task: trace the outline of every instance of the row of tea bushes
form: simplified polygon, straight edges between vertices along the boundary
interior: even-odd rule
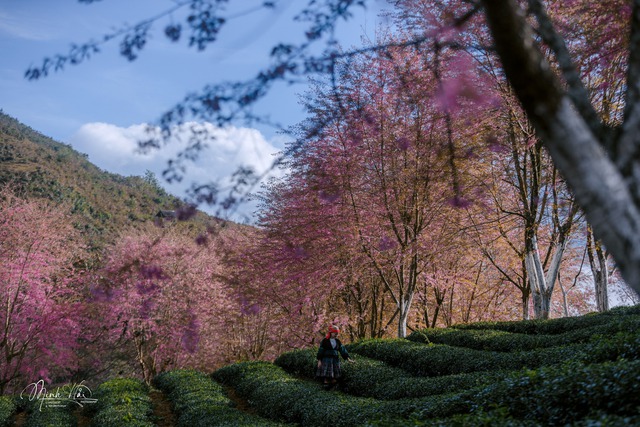
[[[473,427],[488,426],[495,427],[550,426],[593,427],[597,426],[624,427],[640,425],[640,402],[637,397],[640,392],[640,361],[621,361],[587,365],[577,362],[572,362],[559,366],[547,367],[534,371],[523,371],[514,373],[509,377],[484,388],[478,388],[457,396],[470,404],[471,410],[446,418],[434,419],[428,407],[421,413],[409,418],[389,416],[385,421],[376,423],[380,427],[420,426],[457,427]]]
[[[406,339],[416,342],[440,344],[489,351],[509,352],[518,351],[528,351],[536,349],[588,342],[595,336],[612,334],[624,330],[640,326],[640,319],[635,318],[624,322],[616,322],[588,327],[553,335],[547,334],[526,334],[490,329],[458,329],[454,328],[440,329],[427,329],[413,332]]]
[[[306,426],[318,426],[325,425],[335,427],[362,426],[391,414],[405,418],[418,411],[424,406],[426,399],[431,399],[433,412],[437,416],[448,416],[459,412],[459,400],[448,401],[441,396],[422,399],[405,399],[393,401],[384,401],[371,398],[350,396],[339,392],[324,390],[319,384],[306,380],[298,379],[286,373],[282,368],[266,362],[243,362],[224,367],[214,372],[213,377],[219,382],[233,386],[238,394],[249,402],[262,416],[276,418],[286,422],[296,423]]]
[[[70,403],[60,407],[50,406],[41,408],[39,402],[33,402],[26,404],[27,419],[23,426],[27,427],[58,427],[62,426],[75,427],[77,426],[77,418],[71,413],[71,409],[75,409],[75,403]]]
[[[406,338],[415,342],[443,344],[480,350],[511,352],[520,350],[525,351],[547,347],[551,347],[577,343],[586,343],[598,336],[607,336],[621,332],[640,329],[640,315],[632,315],[613,319],[609,316],[601,316],[594,315],[585,317],[589,319],[598,319],[598,324],[591,325],[584,320],[580,321],[586,326],[576,329],[554,334],[532,334],[509,332],[499,329],[478,329],[462,328],[428,329],[415,331]],[[577,322],[568,318],[553,320],[554,324],[563,325]],[[609,320],[605,323],[599,323],[604,320]]]
[[[13,397],[9,396],[0,396],[0,427],[5,427],[11,425],[13,422],[13,418],[17,410],[17,406]]]
[[[551,335],[560,334],[599,325],[606,325],[616,320],[620,320],[626,317],[640,317],[640,305],[626,307],[617,307],[602,313],[593,313],[581,316],[550,319],[541,319],[514,321],[480,322],[456,325],[452,326],[453,329],[468,330],[488,329],[516,333],[533,335],[538,334]]]
[[[392,366],[401,368],[416,376],[440,376],[485,371],[503,370],[507,371],[516,370],[527,367],[531,368],[560,363],[572,358],[580,360],[588,360],[589,344],[576,344],[568,346],[546,348],[524,352],[516,352],[512,353],[485,351],[437,344],[427,344],[417,343],[402,339],[371,339],[348,345],[349,352],[382,361]]]
[[[487,371],[431,377],[417,377],[413,376],[403,369],[389,366],[381,361],[360,356],[354,359],[354,363],[342,363],[343,376],[340,388],[350,394],[357,396],[371,397],[382,400],[391,400],[407,398],[415,398],[463,391],[467,389],[494,382],[505,376],[507,372]],[[315,374],[315,350],[297,350],[280,355],[274,363],[290,374],[313,379]]]
[[[246,413],[232,407],[232,402],[226,395],[222,386],[213,381],[209,376],[194,370],[183,369],[166,372],[158,375],[154,380],[154,386],[166,393],[173,406],[174,411],[177,415],[177,425],[187,427],[241,426],[245,427],[254,426],[278,426],[282,425],[260,417]]]
[[[93,412],[92,425],[98,427],[117,427],[121,426],[140,427],[153,427],[153,410],[148,388],[146,384],[138,379],[128,378],[116,378],[102,383],[91,396],[97,400],[94,406],[86,407]]]
[[[487,409],[495,406],[508,409],[510,415],[522,419],[536,420],[548,425],[568,425],[574,420],[606,414],[626,417],[633,416],[640,420],[640,365],[640,361],[623,360],[618,361],[592,364],[586,365],[575,360],[562,365],[517,373],[510,378],[483,389],[475,398],[475,404]]]
[[[428,425],[443,426],[595,426],[606,426],[610,427],[640,425],[640,381],[640,361],[622,361],[589,364],[573,361],[560,365],[514,372],[489,385],[477,386],[455,394],[429,396],[424,398],[389,401],[349,396],[336,392],[327,392],[314,383],[293,378],[278,367],[264,362],[247,362],[228,366],[215,372],[214,377],[224,383],[233,384],[237,391],[267,416],[272,416],[303,425],[316,425],[349,426],[353,425],[398,426]]]

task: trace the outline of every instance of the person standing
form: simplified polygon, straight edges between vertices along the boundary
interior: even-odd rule
[[[341,375],[340,356],[345,360],[349,362],[353,362],[344,346],[338,338],[339,329],[333,325],[329,327],[327,334],[320,344],[317,355],[317,367],[316,376],[322,379],[323,383],[328,386],[336,384]]]

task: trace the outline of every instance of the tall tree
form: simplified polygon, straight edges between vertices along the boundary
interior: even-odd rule
[[[224,362],[225,337],[224,326],[238,310],[227,291],[217,278],[220,274],[217,256],[199,240],[174,228],[155,228],[127,233],[109,250],[105,265],[92,287],[95,302],[102,307],[103,321],[113,328],[112,340],[124,340],[135,357],[139,375],[148,383],[158,373],[171,368],[214,366]]]
[[[481,115],[478,104],[454,96],[464,89],[468,98],[478,96],[482,89],[470,90],[475,75],[467,68],[474,66],[451,50],[445,51],[435,48],[431,63],[420,56],[401,50],[380,55],[372,54],[363,55],[341,66],[336,92],[329,86],[321,87],[310,105],[311,119],[301,127],[300,136],[304,141],[304,149],[295,151],[288,165],[292,170],[286,189],[290,194],[315,199],[315,205],[307,204],[306,224],[324,240],[328,227],[336,237],[333,242],[338,248],[347,247],[361,263],[363,272],[373,268],[395,306],[398,336],[406,335],[407,322],[418,283],[427,266],[446,254],[456,229],[449,214],[457,207],[469,203],[462,196],[469,192],[466,174],[461,166],[470,160],[463,143],[455,144],[471,135],[473,130],[463,126],[470,111]],[[277,220],[285,230],[300,222],[293,214],[281,210],[283,206],[300,211],[300,199],[279,200],[267,207],[278,213]],[[452,84],[462,68],[467,69],[468,79],[464,86]],[[319,215],[321,228],[309,221]],[[296,240],[307,239],[312,235],[297,236]],[[318,123],[323,123],[322,131],[316,132]],[[446,190],[452,186],[457,190],[452,194]]]
[[[37,200],[24,200],[16,196],[7,185],[0,191],[0,393],[13,391],[38,378],[49,382],[54,375],[66,379],[78,366],[75,350],[79,344],[77,340],[82,330],[82,290],[75,284],[78,278],[74,264],[82,254],[82,244],[64,207]]]

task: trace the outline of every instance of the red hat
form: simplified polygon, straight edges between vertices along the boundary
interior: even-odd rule
[[[339,329],[334,325],[331,325],[328,330],[326,337],[328,340],[331,336],[331,333],[335,333],[337,334],[339,333]]]

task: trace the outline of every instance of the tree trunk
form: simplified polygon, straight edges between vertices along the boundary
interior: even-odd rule
[[[532,246],[525,254],[525,261],[532,295],[534,312],[535,318],[540,319],[548,318],[548,303],[544,301],[544,296],[546,293],[546,284],[544,275],[537,248],[537,244],[534,237],[533,239]]]
[[[601,270],[594,275],[596,300],[597,306],[597,311],[602,312],[609,310],[608,293],[608,275],[606,263],[606,259],[602,259],[601,261],[603,264],[604,269]]]
[[[554,252],[554,254],[546,276],[545,276],[539,255],[537,242],[537,238],[532,236],[528,245],[530,246],[525,255],[525,262],[530,283],[534,307],[534,311],[536,319],[548,319],[551,306],[551,300],[557,277],[563,254],[566,247],[566,240],[561,236],[560,241],[555,248],[551,248]]]
[[[548,289],[547,281],[544,274],[542,263],[540,259],[538,250],[537,239],[535,235],[530,237],[527,243],[527,250],[525,254],[525,262],[531,290],[532,294],[534,313],[536,319],[547,319],[549,315],[551,293]]]
[[[587,235],[587,250],[594,283],[595,293],[597,308],[599,312],[607,311],[609,309],[608,294],[608,284],[609,276],[606,250],[602,248],[601,242],[597,241],[593,235],[593,231],[589,227]]]
[[[398,326],[398,338],[405,338],[407,334],[407,317],[408,313],[405,312],[400,315]]]

